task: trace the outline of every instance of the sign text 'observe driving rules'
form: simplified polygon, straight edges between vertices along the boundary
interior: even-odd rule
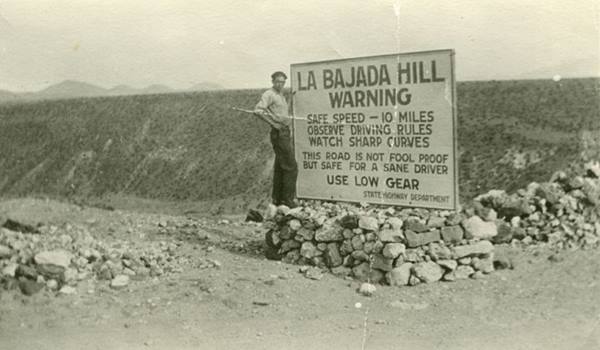
[[[446,209],[455,209],[457,202],[456,136],[454,54],[452,50],[433,51],[296,64],[291,65],[291,78],[293,94],[294,136],[295,154],[299,168],[297,187],[297,198],[305,198],[376,203],[383,204]]]

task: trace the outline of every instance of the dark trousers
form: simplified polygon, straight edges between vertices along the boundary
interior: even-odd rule
[[[292,145],[290,129],[286,127],[279,130],[271,128],[270,138],[275,154],[273,181],[272,196],[273,204],[278,205],[282,205],[293,206],[293,200],[295,197],[295,189],[298,171],[293,149]]]

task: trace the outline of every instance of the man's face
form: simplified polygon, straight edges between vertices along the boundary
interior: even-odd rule
[[[274,89],[279,92],[282,90],[285,84],[286,80],[287,79],[281,76],[277,76],[276,78],[272,80],[273,86]]]

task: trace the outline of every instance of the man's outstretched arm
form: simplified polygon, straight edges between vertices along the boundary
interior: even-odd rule
[[[287,125],[284,117],[279,116],[272,112],[269,108],[272,102],[269,93],[265,92],[262,96],[260,100],[255,107],[254,112],[259,118],[261,115],[268,118],[281,128],[286,125]]]

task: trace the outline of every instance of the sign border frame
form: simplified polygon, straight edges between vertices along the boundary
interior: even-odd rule
[[[452,126],[453,148],[452,146],[454,168],[453,181],[454,202],[452,204],[453,208],[430,206],[415,204],[390,204],[368,201],[351,200],[320,197],[307,197],[309,196],[296,197],[300,199],[331,201],[350,203],[367,203],[376,205],[396,207],[408,207],[432,209],[445,210],[460,210],[459,192],[459,171],[458,166],[459,162],[457,157],[458,151],[457,102],[455,58],[456,53],[454,49],[438,49],[432,50],[384,54],[380,55],[364,56],[307,62],[290,64],[290,101],[292,112],[292,149],[295,156],[296,138],[296,107],[294,85],[294,78],[291,70],[295,67],[326,63],[387,57],[407,56],[420,54],[441,53],[445,52],[450,54],[450,69],[452,108]],[[296,180],[295,191],[297,196],[298,190],[298,184]]]

